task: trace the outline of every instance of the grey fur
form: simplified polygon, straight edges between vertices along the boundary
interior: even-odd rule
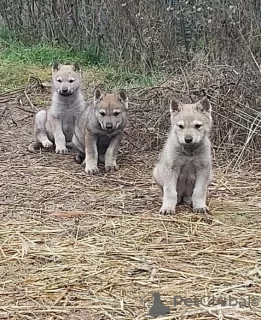
[[[98,160],[105,163],[105,171],[114,171],[120,169],[116,162],[118,150],[123,136],[123,131],[127,123],[128,115],[128,98],[124,90],[120,90],[119,92],[110,94],[103,92],[99,89],[96,89],[94,95],[94,99],[89,101],[87,108],[78,119],[75,129],[75,133],[72,141],[77,151],[76,160],[79,163],[84,160],[85,164],[85,172],[88,174],[94,174],[99,172],[98,165]],[[106,127],[111,126],[110,129]]]
[[[210,101],[205,97],[200,101],[193,104],[182,104],[174,99],[171,102],[170,108],[171,116],[171,129],[167,140],[157,163],[153,171],[154,178],[162,193],[163,198],[160,213],[165,214],[175,214],[176,206],[183,200],[186,204],[193,205],[193,212],[200,213],[207,213],[208,209],[206,203],[207,189],[212,180],[212,172],[211,143],[209,139],[209,134],[212,125],[211,108]]]
[[[81,89],[82,81],[79,66],[77,63],[73,65],[62,65],[57,62],[53,63],[53,69],[52,82],[53,86],[52,105],[46,110],[40,110],[35,117],[34,130],[35,142],[31,143],[27,149],[31,152],[35,152],[36,149],[40,147],[49,148],[55,146],[56,153],[67,153],[68,151],[67,147],[72,146],[72,139],[74,132],[75,123],[79,116],[85,108],[85,101]]]

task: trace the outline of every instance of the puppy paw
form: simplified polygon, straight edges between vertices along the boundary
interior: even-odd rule
[[[86,166],[85,169],[86,174],[95,174],[99,173],[99,170],[97,166]]]
[[[28,149],[28,151],[32,153],[36,153],[36,149],[40,148],[39,147],[39,144],[36,142],[34,142],[30,144],[27,149]]]
[[[166,206],[163,205],[160,209],[159,212],[160,214],[165,215],[171,215],[175,214],[175,208],[173,208]]]
[[[53,143],[51,141],[47,140],[42,144],[44,148],[49,148],[53,147]]]
[[[68,153],[68,149],[65,147],[63,147],[57,146],[55,152],[58,154],[64,154]]]
[[[119,166],[117,165],[111,165],[113,166],[108,165],[106,166],[105,167],[105,171],[108,172],[114,172],[119,170]]]
[[[205,213],[203,214],[209,213],[209,211],[208,207],[202,207],[200,208],[193,208],[193,212],[196,213]]]

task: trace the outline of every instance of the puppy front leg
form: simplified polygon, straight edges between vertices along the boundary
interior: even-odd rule
[[[99,172],[98,165],[97,167],[98,161],[97,141],[97,137],[96,136],[92,134],[86,129],[85,134],[85,172],[88,174],[94,174]]]
[[[68,151],[68,149],[66,147],[66,141],[65,136],[62,129],[62,121],[58,119],[53,117],[52,120],[53,133],[55,142],[55,149],[56,153],[67,153]]]
[[[112,138],[108,147],[105,154],[105,168],[106,172],[113,171],[111,172],[116,171],[120,168],[119,167],[116,162],[117,158],[118,151],[123,135],[123,133],[119,133],[113,137]]]
[[[72,148],[76,151],[75,158],[74,158],[76,163],[81,164],[84,162],[85,156],[85,148],[83,142],[84,144],[84,131],[81,135],[80,133],[80,141],[79,139],[79,135],[78,128],[75,128],[75,131],[72,138]]]
[[[177,189],[178,173],[173,170],[164,168],[161,173],[160,171],[161,176],[162,186],[162,190],[163,196],[162,205],[159,212],[162,214],[174,214],[175,212],[178,198],[177,195]]]
[[[193,208],[193,212],[198,213],[208,213],[209,209],[206,205],[206,201],[207,191],[210,179],[211,171],[212,170],[208,167],[202,167],[204,168],[197,170],[195,185],[192,196]]]

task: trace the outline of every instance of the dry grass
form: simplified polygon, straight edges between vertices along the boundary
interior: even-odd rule
[[[211,65],[207,64],[207,57],[203,56],[195,56],[194,60],[188,63],[186,67],[178,69],[172,74],[159,86],[141,90],[137,89],[134,96],[133,121],[130,123],[131,129],[130,131],[138,143],[139,150],[159,150],[164,142],[170,124],[169,109],[169,100],[174,96],[184,102],[191,103],[197,101],[205,94],[209,97],[212,104],[214,124],[211,138],[215,152],[218,157],[218,163],[224,162],[227,166],[230,159],[229,165],[234,168],[238,168],[260,163],[261,155],[261,127],[260,90],[260,75],[254,70],[246,68],[240,71],[231,66],[215,64]]]
[[[72,153],[63,156],[45,152],[31,155],[26,149],[32,138],[32,116],[38,100],[49,99],[49,93],[38,90],[30,94],[34,107],[23,94],[19,103],[18,94],[0,97],[1,125],[0,129],[1,139],[0,168],[2,174],[0,190],[1,199],[0,212],[0,319],[139,319],[146,319],[152,302],[152,292],[159,291],[165,304],[171,306],[171,314],[160,319],[229,319],[246,320],[258,319],[261,315],[260,307],[224,307],[219,304],[206,306],[173,306],[173,297],[178,294],[185,297],[202,296],[245,299],[249,296],[261,300],[261,235],[260,224],[261,180],[260,171],[230,170],[215,163],[215,177],[210,189],[209,204],[213,217],[212,224],[191,213],[187,207],[180,207],[176,216],[161,216],[157,213],[161,203],[158,191],[151,177],[151,171],[158,154],[155,135],[162,139],[161,127],[155,124],[158,114],[145,130],[142,126],[146,120],[138,112],[138,107],[133,97],[130,109],[132,117],[119,159],[120,169],[116,174],[101,173],[97,176],[87,178],[82,167],[74,163]],[[144,99],[144,104],[153,105],[159,100]]]

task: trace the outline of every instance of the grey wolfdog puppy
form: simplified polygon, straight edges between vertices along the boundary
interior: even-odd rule
[[[85,172],[88,174],[94,174],[99,172],[98,165],[98,160],[105,163],[105,168],[106,172],[113,171],[120,169],[116,162],[118,150],[124,133],[123,131],[127,123],[128,115],[128,98],[126,92],[123,90],[113,93],[108,93],[101,91],[99,88],[95,90],[94,99],[89,102],[87,107],[78,120],[75,127],[75,133],[72,140],[74,146],[77,151],[76,157],[75,159],[77,163],[85,162]]]
[[[209,139],[209,133],[212,126],[211,105],[206,96],[196,103],[190,104],[183,104],[174,99],[170,102],[171,124],[171,129],[167,140],[157,163],[153,171],[154,178],[162,193],[163,199],[162,206],[159,213],[166,214],[174,214],[177,204],[184,202],[190,205],[193,204],[193,212],[198,213],[207,213],[208,209],[206,203],[207,189],[212,180],[211,143]]]
[[[81,114],[85,107],[85,102],[84,97],[81,91],[82,80],[80,71],[80,67],[78,63],[71,65],[64,65],[54,62],[52,70],[52,85],[53,89],[52,102],[51,106],[46,110],[41,110],[35,115],[34,132],[36,141],[30,144],[28,148],[29,152],[35,152],[35,149],[40,147],[49,148],[55,144],[55,149],[56,153],[67,153],[68,151],[67,147],[72,145],[71,141],[73,136],[75,123],[79,115]]]

